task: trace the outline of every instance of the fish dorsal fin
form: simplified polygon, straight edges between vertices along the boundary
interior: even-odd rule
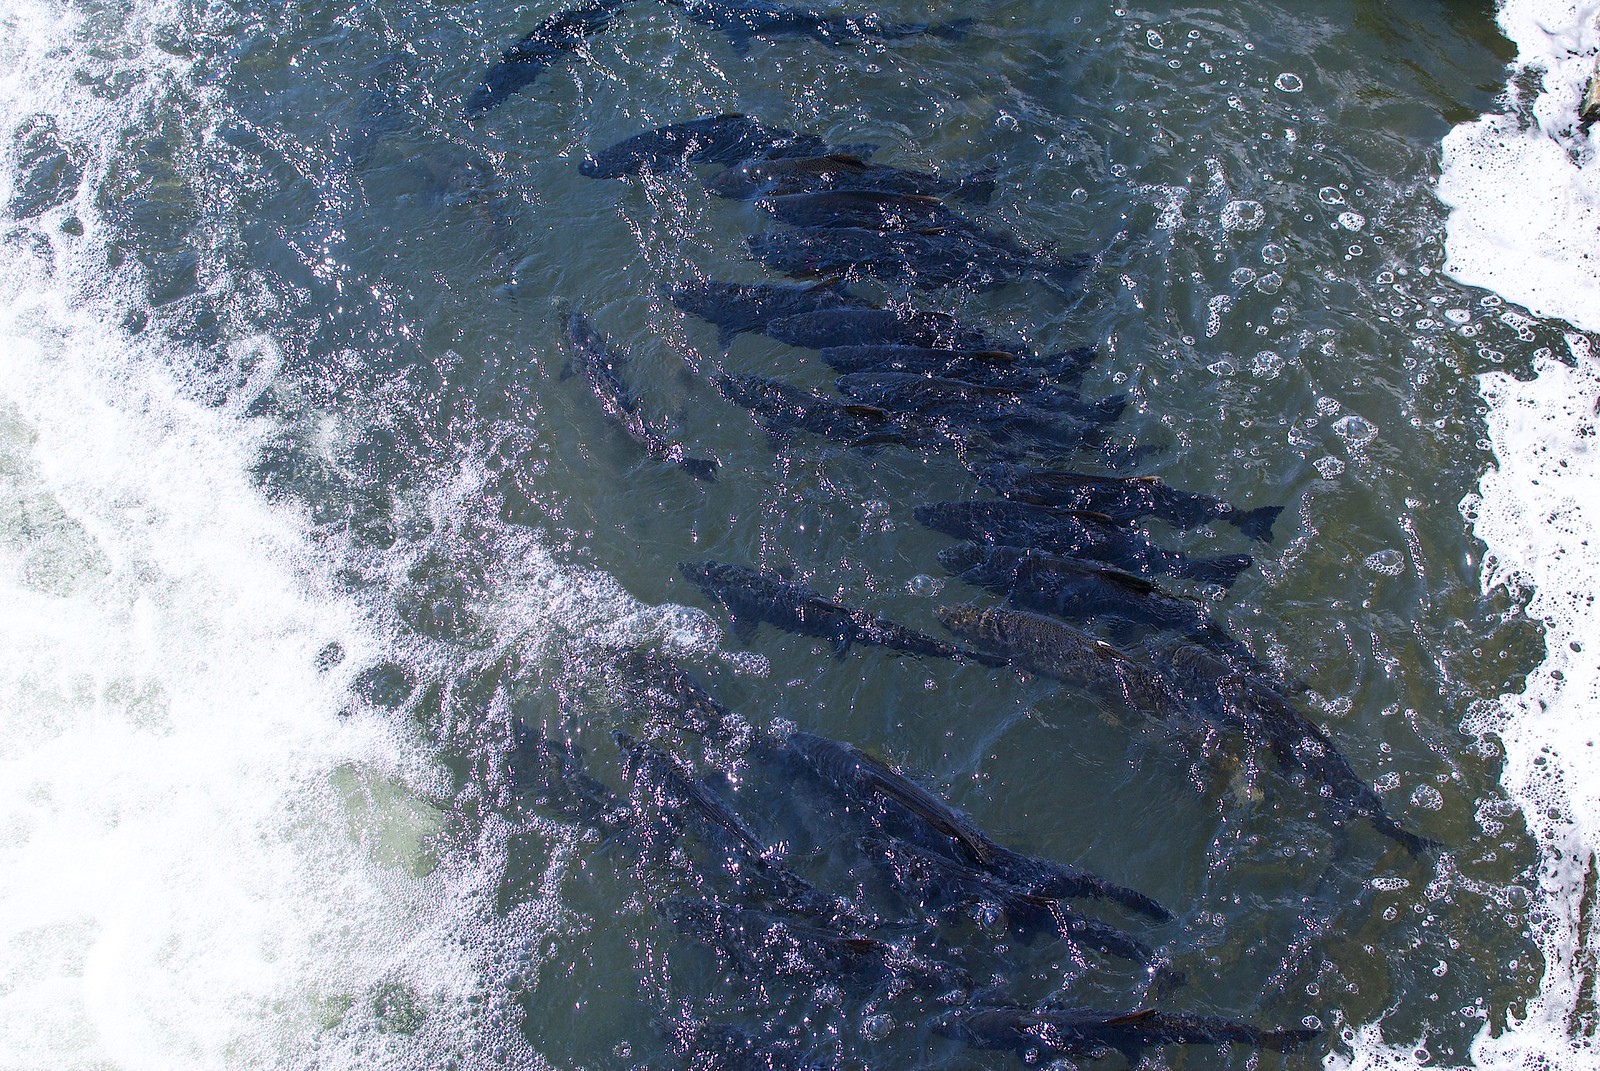
[[[1065,510],[1070,514],[1075,517],[1110,526],[1117,526],[1117,521],[1109,515],[1101,512],[1081,510]]]
[[[1106,1019],[1103,1025],[1112,1026],[1133,1025],[1148,1022],[1157,1014],[1155,1009],[1144,1009]]]
[[[847,404],[842,407],[844,411],[853,415],[885,420],[889,420],[889,413],[881,408],[859,404]]]
[[[1109,583],[1139,595],[1150,595],[1158,590],[1155,584],[1145,578],[1119,570],[1105,569],[1096,571]]]
[[[847,169],[857,171],[865,171],[870,165],[856,154],[839,152],[826,154],[818,158]]]

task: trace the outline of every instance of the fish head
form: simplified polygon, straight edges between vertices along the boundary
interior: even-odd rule
[[[956,575],[962,574],[983,564],[988,558],[988,550],[977,543],[966,542],[946,548],[938,553],[938,558],[942,566],[950,573]]]

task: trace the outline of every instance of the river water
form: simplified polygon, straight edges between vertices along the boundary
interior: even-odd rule
[[[7,213],[0,251],[0,631],[0,1067],[701,1067],[670,1045],[673,1023],[705,1020],[778,1030],[811,1059],[849,1066],[1013,1067],[1016,1054],[971,1050],[930,1030],[944,993],[874,993],[744,976],[674,930],[657,907],[685,881],[521,798],[505,769],[517,725],[580,745],[595,776],[620,786],[614,728],[653,736],[718,778],[765,843],[820,885],[885,904],[826,799],[768,767],[641,721],[599,671],[620,647],[672,655],[760,732],[788,724],[851,742],[910,771],[1009,846],[1098,871],[1172,906],[1177,920],[1147,931],[1183,984],[954,921],[944,935],[989,998],[1131,1010],[1148,1005],[1323,1030],[1298,1054],[1168,1048],[1146,1058],[1165,1066],[1593,1066],[1591,671],[1585,668],[1592,527],[1583,512],[1595,388],[1581,278],[1570,303],[1516,289],[1539,262],[1462,245],[1461,219],[1501,219],[1520,204],[1516,179],[1493,202],[1464,176],[1493,154],[1451,130],[1501,108],[1513,48],[1484,4],[1422,0],[1219,7],[888,3],[885,20],[977,20],[964,36],[877,42],[758,39],[748,49],[647,0],[498,109],[469,125],[461,106],[500,51],[558,6],[363,0],[350,6],[12,1],[3,22]],[[828,596],[936,634],[938,605],[988,597],[944,574],[914,506],[981,490],[955,458],[767,438],[707,383],[716,367],[828,387],[816,355],[748,334],[729,346],[661,296],[674,281],[765,278],[743,239],[772,225],[748,204],[711,198],[687,169],[626,182],[582,177],[583,155],[656,124],[733,110],[944,174],[992,168],[998,191],[983,221],[1096,259],[1078,294],[1030,284],[916,296],[1043,347],[1098,346],[1090,387],[1132,399],[1116,430],[1144,472],[1248,506],[1284,506],[1273,542],[1251,544],[1232,528],[1147,529],[1164,546],[1257,559],[1232,589],[1189,587],[1259,657],[1306,686],[1302,704],[1403,824],[1445,845],[1416,859],[1360,821],[1336,831],[1316,815],[1314,794],[1225,738],[1206,740],[1037,677],[761,631],[737,637],[676,566],[703,557],[787,572]],[[630,360],[625,373],[653,418],[724,463],[714,484],[645,458],[563,368],[561,306],[580,307]],[[1523,130],[1550,123],[1525,72]],[[1532,168],[1581,165],[1587,136],[1568,130],[1570,154]],[[1549,260],[1534,225],[1511,230]]]

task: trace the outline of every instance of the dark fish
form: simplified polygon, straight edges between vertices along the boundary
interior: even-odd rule
[[[1131,935],[1074,911],[1059,898],[1036,894],[941,854],[898,839],[869,836],[863,842],[864,853],[886,864],[901,892],[925,908],[942,909],[988,905],[1002,912],[1010,927],[1026,935],[1050,928],[1074,946],[1091,948],[1127,960],[1147,964],[1155,958],[1151,949]]]
[[[613,351],[579,310],[568,311],[565,327],[565,339],[570,355],[570,364],[583,373],[604,412],[617,423],[657,461],[672,462],[700,480],[714,480],[721,461],[715,458],[698,458],[687,455],[682,445],[668,440],[646,422],[638,410],[638,404],[621,380],[617,366],[626,360]]]
[[[680,563],[680,573],[700,587],[707,597],[725,606],[736,633],[748,637],[762,621],[787,631],[832,640],[840,658],[853,643],[880,646],[920,656],[951,658],[967,657],[967,652],[922,633],[899,626],[880,617],[826,599],[813,590],[773,574],[724,563],[706,561]]]
[[[1157,477],[1143,476],[1117,478],[1078,473],[1033,469],[1011,465],[995,465],[978,470],[979,480],[1007,497],[1036,504],[1103,513],[1119,520],[1133,521],[1145,516],[1155,516],[1180,528],[1192,528],[1220,518],[1253,539],[1265,542],[1272,540],[1272,526],[1284,507],[1274,506],[1242,511],[1218,497],[1176,490]]]
[[[667,295],[676,306],[717,326],[720,344],[726,347],[735,335],[745,332],[764,332],[771,320],[828,309],[841,308],[876,308],[869,301],[851,295],[834,282],[802,286],[752,285],[708,281],[676,284]]]
[[[568,743],[543,738],[517,721],[514,725],[516,742],[507,759],[509,779],[515,790],[532,804],[553,811],[567,819],[595,829],[608,836],[633,826],[633,818],[629,806],[609,788],[583,771],[582,750]]]
[[[786,225],[803,228],[858,228],[881,232],[923,232],[936,231],[959,236],[1017,257],[1035,257],[1037,253],[1010,236],[985,229],[950,209],[935,197],[855,190],[828,190],[793,194],[769,194],[756,201],[756,206]]]
[[[612,734],[624,759],[623,770],[628,786],[630,804],[641,822],[650,823],[657,844],[677,838],[691,825],[708,842],[725,854],[732,852],[757,860],[765,859],[763,845],[721,796],[669,754],[619,731]]]
[[[693,163],[737,163],[754,158],[794,155],[813,156],[827,151],[826,143],[813,136],[775,127],[767,127],[746,115],[728,114],[664,126],[629,137],[580,162],[579,173],[592,178],[611,178],[673,170]]]
[[[971,865],[1032,895],[1054,898],[1089,898],[1109,900],[1164,922],[1173,916],[1161,905],[1142,893],[1117,885],[1091,873],[1043,859],[1021,855],[993,841],[959,811],[893,769],[851,745],[796,730],[786,738],[791,748],[823,779],[845,795],[873,809],[877,820],[896,834],[947,849],[954,846]]]
[[[499,61],[489,68],[482,83],[469,97],[464,109],[464,118],[472,122],[533,82],[545,70],[580,47],[586,38],[604,31],[628,0],[593,0],[587,3],[550,15],[504,53]]]
[[[723,32],[737,51],[745,52],[752,38],[785,35],[809,36],[825,43],[870,39],[887,40],[926,35],[953,39],[962,36],[975,20],[964,19],[944,24],[905,24],[885,22],[876,13],[857,16],[831,15],[812,7],[773,3],[766,0],[665,0],[693,21]]]
[[[896,815],[904,812],[916,820],[913,831],[923,826],[937,833],[944,846],[954,843],[964,856],[980,864],[993,860],[998,847],[962,813],[903,775],[851,745],[802,731],[794,731],[786,739],[787,744],[821,778],[849,797],[872,808],[882,822],[887,816],[882,809],[884,804],[894,805]]]
[[[1099,426],[1117,421],[1127,404],[1127,395],[1117,395],[1090,402],[1070,390],[1036,383],[1023,388],[891,371],[865,371],[842,375],[836,382],[837,390],[857,401],[890,411],[937,415],[963,422],[956,414],[971,414],[972,430],[996,424],[1015,429],[1031,431],[1053,441],[1077,444],[1100,440]]]
[[[775,160],[757,160],[728,168],[704,180],[705,187],[716,196],[745,201],[766,192],[778,196],[829,190],[858,190],[918,196],[950,197],[971,202],[987,202],[993,198],[995,183],[992,171],[981,171],[957,179],[917,171],[869,163],[855,156],[837,153],[818,157],[791,157]]]
[[[777,340],[797,347],[821,349],[831,347],[879,344],[954,348],[963,350],[1019,352],[1019,348],[997,341],[948,314],[907,309],[875,309],[837,308],[774,319],[767,326],[767,334]]]
[[[1090,1056],[1107,1051],[1118,1051],[1135,1064],[1147,1047],[1174,1044],[1237,1044],[1289,1053],[1318,1035],[1320,1030],[1305,1028],[1264,1030],[1237,1020],[1147,1009],[1124,1013],[1077,1009],[1034,1010],[1029,1008],[968,1006],[942,1014],[933,1021],[934,1031],[980,1048],[1015,1049],[1029,1061],[1050,1060],[1065,1056]]]
[[[985,385],[1024,389],[1031,386],[1069,385],[1078,381],[1096,359],[1095,350],[1086,347],[1037,357],[1006,350],[967,350],[896,344],[868,344],[823,347],[820,358],[831,367],[843,373],[890,371],[954,379]]]
[[[919,954],[899,944],[855,931],[706,899],[672,897],[663,902],[660,908],[682,933],[700,939],[715,949],[728,966],[754,979],[774,975],[808,981],[849,982],[870,987],[888,979],[904,979],[938,987],[943,993],[952,990],[971,991],[971,978],[958,967]]]
[[[1333,801],[1349,812],[1367,818],[1379,832],[1404,846],[1414,856],[1439,850],[1439,843],[1405,830],[1387,812],[1380,795],[1357,774],[1329,737],[1286,698],[1278,683],[1242,669],[1237,664],[1201,646],[1177,640],[1156,651],[1161,670],[1181,700],[1218,721],[1238,725],[1252,742],[1266,747],[1284,768],[1301,771],[1310,782],[1321,784]]]
[[[1251,659],[1248,649],[1227,633],[1195,600],[1168,594],[1147,579],[1127,572],[1045,552],[1009,546],[993,546],[968,542],[945,549],[938,554],[942,565],[965,582],[1000,592],[1019,608],[1075,620],[1109,618],[1142,624],[1195,637],[1233,658]]]
[[[1020,280],[1035,279],[1061,293],[1068,295],[1088,266],[1087,259],[1058,260],[1013,254],[958,233],[888,233],[852,227],[811,227],[768,232],[746,240],[754,256],[766,266],[793,276],[860,275],[905,282],[926,289],[960,284],[979,290],[994,289]]]
[[[1253,561],[1249,556],[1235,554],[1197,560],[1156,546],[1140,533],[1121,527],[1103,515],[1002,500],[991,501],[945,502],[919,506],[913,511],[919,523],[961,539],[1035,549],[1090,558],[1144,574],[1163,574],[1230,586]]]
[[[956,636],[978,648],[1010,659],[1019,668],[1064,681],[1157,717],[1198,719],[1241,734],[1253,745],[1270,751],[1283,767],[1300,772],[1326,789],[1318,798],[1327,798],[1343,813],[1367,817],[1378,831],[1418,855],[1439,846],[1402,828],[1387,813],[1378,794],[1360,779],[1329,737],[1302,715],[1271,682],[1264,682],[1228,660],[1195,644],[1177,644],[1142,661],[1110,644],[1063,623],[1029,613],[992,608],[940,607],[939,620]]]
[[[827,921],[842,920],[861,922],[860,914],[846,902],[823,894],[798,874],[768,857],[759,840],[721,795],[674,757],[621,731],[612,734],[622,752],[631,808],[648,847],[657,852],[692,826],[701,840],[715,851],[717,863],[740,895],[753,897],[800,915]]]
[[[948,440],[932,433],[901,424],[885,411],[864,405],[847,404],[783,382],[763,377],[717,373],[711,377],[712,384],[730,401],[747,409],[778,443],[798,430],[850,446],[900,445],[911,448],[949,446]]]
[[[631,705],[648,716],[660,716],[677,727],[711,739],[725,739],[735,735],[735,726],[741,721],[695,679],[667,657],[653,652],[634,651],[623,657],[618,665],[622,688]]]
[[[672,1048],[693,1071],[838,1071],[838,1061],[817,1062],[802,1050],[795,1038],[785,1036],[757,1035],[723,1024],[681,1020],[671,1023]]]

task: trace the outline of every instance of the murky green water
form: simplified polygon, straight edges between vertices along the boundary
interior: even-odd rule
[[[941,1003],[926,993],[862,1001],[823,986],[751,988],[673,930],[651,905],[680,888],[636,870],[626,850],[530,817],[494,770],[512,718],[588,748],[592,772],[618,785],[610,729],[638,723],[592,682],[593,659],[610,642],[667,647],[758,727],[779,719],[859,745],[920,775],[1006,844],[1102,872],[1172,905],[1179,920],[1150,932],[1188,984],[1155,996],[1137,972],[953,926],[975,979],[1015,998],[1131,1008],[1143,1001],[1288,1027],[1313,1018],[1330,1032],[1300,1055],[1260,1061],[1310,1067],[1337,1043],[1338,1024],[1387,1017],[1390,1038],[1423,1038],[1436,1061],[1458,1060],[1485,1016],[1499,1021],[1540,974],[1516,885],[1533,856],[1498,788],[1495,748],[1462,730],[1475,705],[1513,687],[1541,653],[1538,634],[1503,600],[1478,594],[1479,554],[1457,506],[1489,462],[1471,376],[1502,362],[1516,336],[1490,299],[1440,278],[1442,213],[1429,191],[1443,133],[1491,106],[1508,53],[1483,5],[1428,3],[1117,8],[1028,2],[886,6],[895,19],[977,17],[967,39],[839,46],[758,41],[747,57],[666,6],[640,1],[587,50],[472,127],[458,117],[487,63],[553,5],[419,4],[194,8],[165,47],[195,61],[196,85],[169,91],[100,182],[112,256],[146,262],[150,328],[209,401],[244,404],[268,431],[257,469],[263,487],[306,510],[342,581],[393,635],[395,664],[370,671],[361,702],[389,706],[443,744],[455,778],[439,853],[471,852],[484,822],[524,821],[497,897],[503,909],[555,887],[565,911],[511,981],[532,1045],[558,1067],[665,1066],[661,1024],[679,1011],[751,1025],[770,1018],[853,1066],[1010,1067],[1015,1055],[968,1051],[926,1029]],[[1199,592],[1253,651],[1310,685],[1309,709],[1402,822],[1449,846],[1441,864],[1415,860],[1359,822],[1337,837],[1272,765],[1253,778],[1239,749],[1119,712],[1041,678],[829,645],[763,628],[747,647],[715,636],[706,604],[675,566],[696,557],[788,570],[825,594],[937,634],[936,606],[985,596],[944,576],[935,554],[950,541],[916,524],[913,506],[981,490],[955,459],[797,441],[779,452],[705,381],[712,368],[773,375],[825,389],[832,375],[812,354],[746,335],[723,354],[713,329],[667,304],[660,288],[685,278],[763,279],[743,240],[768,223],[749,205],[710,198],[689,172],[624,183],[581,178],[582,155],[653,124],[734,109],[845,144],[875,143],[879,161],[951,172],[994,167],[1000,190],[984,221],[1100,259],[1076,302],[1034,285],[921,295],[919,303],[996,323],[1041,347],[1100,346],[1092,387],[1134,399],[1118,430],[1149,450],[1136,469],[1250,506],[1284,504],[1274,544],[1250,546],[1231,529],[1150,532],[1166,546],[1258,557],[1233,589]],[[644,407],[725,465],[709,486],[649,460],[602,417],[580,378],[561,379],[558,302],[580,306],[621,349]],[[820,796],[779,771],[713,754],[736,775],[740,807],[800,872],[886,905]],[[1213,1050],[1170,1050],[1163,1063],[1213,1067]]]

